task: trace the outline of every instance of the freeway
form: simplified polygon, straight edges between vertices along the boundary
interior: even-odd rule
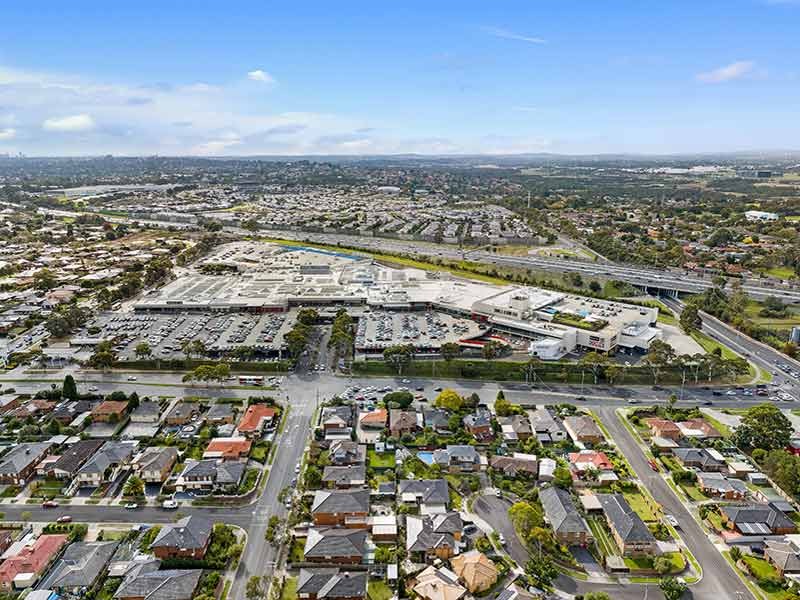
[[[619,448],[621,454],[625,456],[639,480],[661,506],[666,514],[672,514],[678,521],[681,527],[680,534],[689,549],[704,569],[701,581],[691,587],[694,598],[749,598],[753,596],[733,571],[725,559],[712,543],[707,535],[662,477],[651,469],[643,452],[631,434],[618,418],[613,407],[603,407],[598,410],[599,416]]]

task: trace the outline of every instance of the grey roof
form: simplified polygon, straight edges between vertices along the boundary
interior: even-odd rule
[[[216,403],[211,406],[206,414],[206,418],[209,420],[222,419],[229,417],[233,417],[235,412],[232,405],[225,403]]]
[[[540,490],[539,499],[549,523],[556,533],[589,533],[588,525],[579,513],[568,491],[554,486],[550,486]]]
[[[178,521],[173,525],[163,525],[152,543],[150,547],[155,548],[159,547],[197,549],[206,547],[210,538],[213,528],[213,522],[203,517],[195,515],[191,515]]]
[[[564,418],[564,425],[567,426],[579,437],[584,436],[603,437],[602,431],[592,417],[587,415],[575,415]]]
[[[114,595],[116,599],[139,598],[146,600],[191,600],[203,573],[202,569],[184,570],[145,571],[137,569],[126,576]]]
[[[749,504],[747,505],[723,505],[719,508],[722,513],[739,528],[742,533],[749,534],[767,534],[778,529],[794,528],[794,523],[781,511],[770,504]]]
[[[696,475],[704,488],[711,488],[720,493],[726,493],[730,491],[735,491],[742,494],[746,493],[748,488],[745,483],[739,480],[727,478],[724,474],[716,472],[701,472]]]
[[[463,419],[464,424],[469,428],[491,426],[492,414],[487,410],[483,409],[479,409],[472,413],[466,415]]]
[[[622,494],[615,493],[613,494],[598,494],[597,497],[600,502],[606,516],[613,526],[617,533],[625,543],[632,542],[655,542],[655,538],[647,526],[638,515],[630,506]]]
[[[530,412],[531,421],[531,425],[534,431],[541,433],[550,433],[564,431],[563,427],[560,422],[557,421],[550,411],[545,408],[539,408]]]
[[[174,447],[151,447],[144,451],[137,461],[140,467],[143,471],[150,470],[156,470],[160,471],[164,468],[172,464],[177,458],[177,449]]]
[[[160,414],[160,406],[158,402],[152,401],[141,401],[138,406],[134,410],[131,416],[135,416],[139,418],[146,417],[155,418],[157,419]]]
[[[364,597],[366,589],[367,577],[367,572],[348,572],[333,568],[324,569],[301,569],[298,579],[297,592],[300,595],[312,594],[319,598],[343,598]]]
[[[329,466],[325,467],[322,477],[322,482],[331,482],[335,484],[350,484],[354,482],[358,482],[362,483],[366,481],[366,469],[365,465],[347,465],[343,466]]]
[[[684,463],[695,463],[699,464],[701,468],[712,466],[721,466],[725,464],[724,462],[717,459],[705,448],[675,448],[672,453]]]
[[[50,442],[37,442],[33,443],[24,443],[15,446],[0,459],[0,474],[5,474],[16,475],[32,465],[34,463],[38,462],[42,455],[47,452],[52,445]]]
[[[66,550],[45,579],[37,586],[41,589],[46,588],[71,588],[90,587],[101,574],[113,555],[119,543],[115,541],[108,541],[104,542],[75,542],[68,546]]]
[[[216,483],[220,485],[234,485],[240,482],[246,467],[244,463],[232,461],[219,461],[215,459],[207,459],[198,461],[191,459],[186,461],[184,469],[181,475],[183,478],[189,477],[205,479],[210,478]]]
[[[78,470],[78,474],[91,473],[103,473],[110,467],[123,464],[129,461],[138,443],[129,441],[108,441]]]
[[[423,411],[424,423],[425,427],[433,429],[446,429],[449,424],[449,418],[450,416],[448,412],[442,409],[428,409]]]
[[[304,556],[313,558],[318,557],[322,558],[327,557],[343,557],[364,556],[367,536],[367,531],[362,529],[332,528],[327,526],[326,528],[313,528],[309,530],[304,550]]]
[[[360,463],[364,463],[366,459],[366,446],[361,445],[351,440],[337,440],[330,443],[329,456],[332,463],[337,464]]]
[[[176,403],[167,415],[168,418],[184,418],[189,417],[194,413],[199,413],[199,404],[195,402],[185,402],[181,401]]]
[[[345,427],[353,425],[353,410],[351,406],[347,405],[341,405],[337,406],[329,406],[324,408],[322,414],[322,424],[329,420],[335,420],[337,419],[342,421]]]
[[[784,573],[796,573],[800,572],[800,556],[798,556],[798,549],[794,544],[783,541],[771,540],[766,540],[766,545],[765,556]]]
[[[436,479],[434,480],[404,480],[399,482],[398,492],[401,496],[405,494],[414,494],[422,503],[435,504],[448,504],[450,499],[448,484],[444,479]]]
[[[315,492],[311,510],[312,513],[338,513],[369,512],[370,500],[370,492],[366,489],[361,490],[320,490]]]
[[[480,456],[472,445],[449,445],[444,449],[438,449],[433,452],[433,461],[438,464],[445,465],[449,465],[454,462],[460,464],[469,463],[476,464],[480,464]]]
[[[458,512],[449,512],[421,517],[408,515],[406,519],[406,549],[412,552],[426,552],[442,547],[455,547],[455,539],[454,534],[461,531],[463,527],[463,522]]]
[[[84,463],[88,459],[105,443],[101,440],[81,440],[69,446],[52,466],[53,469],[62,471],[73,475]]]

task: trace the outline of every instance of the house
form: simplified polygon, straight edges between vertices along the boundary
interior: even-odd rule
[[[194,597],[203,573],[203,569],[157,570],[159,564],[150,562],[143,565],[126,574],[119,587],[112,597],[116,600],[190,600]]]
[[[158,402],[150,401],[140,401],[139,405],[130,413],[130,421],[133,423],[137,423],[153,425],[159,423],[160,413],[160,406]]]
[[[65,426],[69,425],[80,415],[85,414],[91,414],[91,412],[97,404],[97,402],[85,400],[77,400],[79,401],[66,402],[54,410],[50,415],[50,417]]]
[[[497,419],[501,429],[503,440],[510,445],[514,445],[520,441],[524,441],[532,437],[533,433],[531,423],[527,416],[523,415],[513,415],[505,417],[500,417]]]
[[[301,600],[363,600],[366,595],[368,573],[364,572],[353,572],[343,571],[337,568],[330,568],[308,569],[300,569],[297,585],[297,597]]]
[[[676,423],[682,436],[688,438],[708,439],[713,438],[718,438],[722,437],[721,433],[709,423],[705,420],[701,418],[696,418]]]
[[[75,542],[70,544],[38,587],[50,589],[57,592],[61,595],[79,596],[83,590],[92,588],[106,572],[106,567],[118,546],[119,542],[115,541],[96,541],[94,542]]]
[[[204,459],[240,460],[248,458],[251,448],[251,441],[244,437],[219,437],[211,440],[205,450],[202,457]]]
[[[443,449],[436,449],[433,453],[433,463],[441,466],[450,472],[475,472],[480,471],[483,463],[480,455],[473,446],[467,445],[449,445]]]
[[[509,477],[526,477],[535,478],[538,474],[538,463],[537,456],[529,454],[519,453],[514,453],[510,456],[502,456],[498,455],[490,457],[490,465],[493,470],[500,472]]]
[[[135,450],[138,445],[137,441],[110,441],[104,443],[102,447],[77,470],[77,479],[79,487],[98,487],[104,483],[114,480],[121,469],[129,464]]]
[[[435,559],[449,559],[457,553],[457,542],[460,542],[463,526],[463,522],[458,512],[446,512],[430,515],[421,516],[407,515],[406,520],[406,549],[409,554],[422,560]]]
[[[68,446],[54,463],[48,467],[48,475],[60,479],[72,479],[83,464],[101,448],[104,443],[102,440],[96,440],[89,439],[76,442]]]
[[[594,444],[600,444],[605,441],[605,437],[594,419],[588,415],[573,415],[565,418],[563,422],[565,428],[574,442]]]
[[[219,426],[219,425],[232,424],[235,418],[235,408],[230,404],[217,402],[211,406],[205,416],[207,421],[210,425]]]
[[[557,468],[557,464],[555,460],[551,458],[542,458],[539,462],[539,472],[538,479],[543,482],[549,482],[553,481],[556,468]]]
[[[309,528],[304,549],[304,559],[308,562],[339,564],[361,564],[366,553],[368,532],[364,529],[357,529],[333,527]]]
[[[743,482],[736,479],[729,479],[721,473],[717,472],[701,472],[697,472],[697,486],[707,496],[729,500],[741,500],[745,498],[747,494],[748,488]]]
[[[545,514],[545,519],[552,528],[556,538],[561,543],[568,546],[586,546],[591,542],[592,536],[586,522],[577,510],[569,491],[553,486],[541,488],[539,495],[539,499]]]
[[[414,411],[398,409],[391,409],[389,415],[389,425],[390,435],[396,438],[400,438],[406,435],[411,435],[421,430],[421,415]]]
[[[49,442],[34,442],[14,445],[0,460],[0,483],[13,485],[24,486],[29,478],[35,473],[37,463],[47,456],[53,445]]]
[[[397,516],[393,514],[387,515],[376,515],[368,517],[367,523],[371,533],[372,540],[376,542],[392,542],[396,541],[398,533],[398,525]]]
[[[123,401],[106,400],[95,406],[91,411],[92,422],[118,423],[122,421],[127,414],[128,408],[128,401]]]
[[[167,480],[173,467],[177,461],[178,453],[176,447],[150,447],[137,456],[133,462],[133,468],[135,473],[146,483],[153,483],[157,484],[162,483]]]
[[[478,442],[489,442],[494,439],[494,433],[492,425],[492,413],[486,409],[479,408],[474,412],[463,417],[463,423],[466,431],[472,435]]]
[[[366,447],[350,440],[338,440],[331,442],[329,449],[329,460],[332,465],[341,466],[348,465],[365,464],[366,458]]]
[[[586,482],[596,482],[601,485],[610,484],[619,479],[614,470],[614,465],[604,452],[599,452],[592,450],[582,450],[578,452],[569,453],[570,467],[572,475],[574,480],[582,480]]]
[[[399,482],[397,490],[399,502],[419,506],[421,514],[432,514],[446,512],[450,502],[450,496],[447,482],[443,479],[434,480],[404,480]]]
[[[775,567],[779,576],[783,577],[787,574],[796,574],[800,573],[800,550],[794,541],[784,540],[765,540],[766,547],[764,553],[764,558]]]
[[[458,577],[470,593],[474,594],[487,591],[493,587],[497,581],[499,572],[497,568],[493,562],[481,552],[476,550],[470,551],[451,558],[451,564],[452,570]]]
[[[192,420],[193,416],[196,420],[200,413],[199,403],[180,401],[175,404],[168,413],[165,418],[165,423],[170,426],[181,426],[189,424]]]
[[[423,410],[423,420],[425,429],[430,429],[439,434],[450,433],[449,423],[450,415],[446,410],[437,408]]]
[[[720,505],[719,509],[722,524],[726,529],[746,535],[784,535],[796,532],[796,526],[788,516],[771,504]]]
[[[648,426],[652,437],[658,437],[675,441],[678,441],[682,437],[680,429],[673,421],[659,418],[650,418],[645,420],[645,422]]]
[[[235,493],[245,472],[245,464],[241,462],[227,461],[212,459],[201,460],[187,459],[183,469],[177,478],[175,483],[176,491],[201,491],[217,493]]]
[[[724,472],[727,468],[724,458],[718,451],[706,448],[677,448],[673,450],[673,454],[680,464],[687,468],[694,468],[706,472]]]
[[[360,416],[359,422],[362,428],[374,430],[382,430],[386,428],[388,416],[388,411],[384,408],[378,408],[370,412],[365,413]]]
[[[562,425],[552,414],[548,409],[542,407],[528,412],[533,431],[540,443],[545,444],[561,442],[567,439],[567,433]]]
[[[657,554],[657,541],[647,526],[638,515],[630,506],[622,494],[618,493],[609,494],[598,494],[597,497],[602,507],[607,523],[612,534],[622,555],[627,557],[650,556]]]
[[[343,489],[350,489],[366,485],[366,469],[365,465],[347,465],[345,466],[326,466],[323,472],[322,479],[323,485],[328,488]]]
[[[158,559],[186,559],[203,560],[208,548],[213,530],[213,523],[204,517],[196,515],[191,515],[181,519],[174,524],[163,524],[149,548]]]
[[[255,438],[260,438],[264,431],[273,425],[277,412],[277,408],[263,404],[251,404],[247,408],[237,427],[239,433],[248,437]]]
[[[459,600],[467,594],[467,590],[459,584],[457,575],[448,569],[429,566],[417,575],[413,582],[412,588],[415,594],[422,600]]]
[[[366,527],[366,519],[369,514],[370,504],[370,492],[367,488],[362,490],[319,490],[315,492],[311,508],[311,513],[315,526],[332,526],[337,525],[349,527]]]
[[[728,463],[728,475],[729,475],[738,479],[745,479],[752,473],[758,472],[756,468],[748,462],[744,461],[733,461]]]
[[[58,555],[62,549],[69,541],[69,536],[62,534],[51,535],[47,534],[42,534],[32,543],[25,545],[14,555],[6,559],[0,566],[0,590],[8,593],[16,589],[23,589],[31,587]]]
[[[326,439],[334,439],[338,437],[344,439],[349,439],[352,432],[354,420],[352,405],[346,405],[328,406],[324,407],[321,417],[321,425]]]

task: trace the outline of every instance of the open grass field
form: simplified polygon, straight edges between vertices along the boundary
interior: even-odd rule
[[[789,314],[785,317],[774,318],[770,317],[763,317],[759,315],[762,305],[757,302],[749,302],[745,310],[746,315],[755,323],[768,327],[780,329],[789,329],[794,326],[800,325],[800,312],[794,307],[789,307]]]

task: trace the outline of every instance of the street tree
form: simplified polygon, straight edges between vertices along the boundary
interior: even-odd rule
[[[701,329],[702,325],[702,320],[700,316],[699,311],[696,305],[692,303],[685,306],[681,313],[679,321],[681,327],[685,333],[690,334]]]
[[[150,345],[144,341],[137,344],[134,349],[134,353],[138,358],[142,359],[146,359],[152,355],[152,351]]]
[[[734,433],[734,439],[738,445],[748,448],[769,450],[786,448],[793,433],[792,424],[779,408],[773,404],[765,403],[748,409]]]
[[[413,358],[414,350],[413,346],[409,344],[405,344],[403,345],[397,345],[386,348],[383,353],[384,361],[392,365],[397,371],[400,376],[402,374],[403,369],[411,364]]]
[[[443,344],[440,348],[440,354],[443,359],[448,363],[460,355],[460,347],[457,343],[453,342],[448,342]]]
[[[67,374],[64,379],[62,386],[62,396],[67,399],[73,401],[78,399],[78,393],[77,386],[73,377],[71,374]]]
[[[686,584],[673,577],[665,577],[660,580],[659,586],[666,600],[678,600],[683,596],[687,589]]]

